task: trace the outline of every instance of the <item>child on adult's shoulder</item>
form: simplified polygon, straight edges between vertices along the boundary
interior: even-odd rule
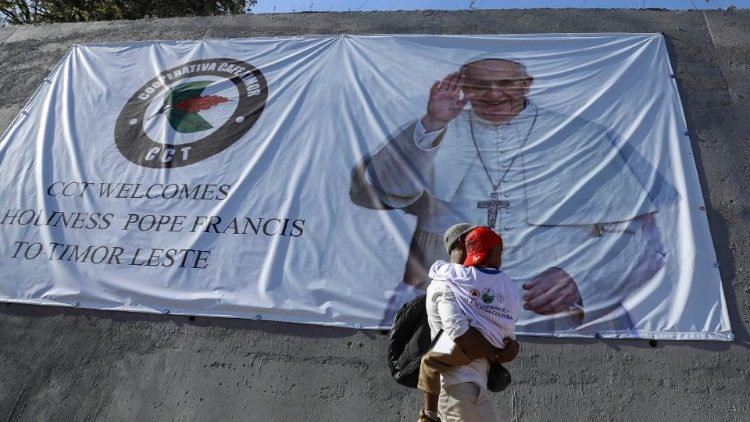
[[[444,241],[452,262],[436,261],[430,269],[430,276],[433,281],[428,289],[428,309],[430,305],[431,290],[444,306],[437,306],[440,321],[430,321],[430,325],[440,324],[444,331],[439,335],[446,335],[454,340],[468,331],[465,323],[457,324],[460,332],[454,330],[454,326],[445,327],[444,321],[465,318],[469,326],[474,328],[495,348],[504,349],[510,344],[504,354],[513,356],[502,356],[499,352],[496,358],[506,362],[513,359],[517,350],[515,339],[515,322],[518,318],[518,297],[510,278],[499,269],[502,262],[502,238],[488,227],[477,227],[466,224],[452,226],[445,234]],[[448,353],[428,352],[422,357],[418,387],[424,394],[424,407],[420,412],[420,421],[439,421],[437,413],[438,398],[441,390],[440,374],[453,368],[470,364],[474,359],[457,345]]]

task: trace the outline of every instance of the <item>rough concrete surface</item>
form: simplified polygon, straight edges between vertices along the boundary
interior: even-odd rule
[[[664,32],[686,114],[736,341],[732,342],[666,342],[524,338],[521,357],[509,366],[515,381],[507,391],[493,395],[504,421],[568,421],[649,420],[714,421],[750,420],[750,335],[750,190],[750,133],[750,11],[678,12],[644,10],[485,10],[456,12],[311,13],[68,24],[1,28],[0,33],[0,129],[5,129],[62,56],[74,43],[170,39],[186,39],[352,33],[412,33],[453,34],[583,32]],[[97,420],[398,421],[415,420],[420,395],[391,381],[386,365],[387,337],[381,333],[258,321],[135,314],[0,303],[0,418],[8,421]]]

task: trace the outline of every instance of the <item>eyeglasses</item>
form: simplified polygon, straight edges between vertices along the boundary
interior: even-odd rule
[[[512,79],[504,79],[489,81],[465,81],[462,89],[476,91],[488,91],[494,89],[498,89],[502,90],[511,88],[515,88],[523,84],[528,79],[524,78],[516,78]]]

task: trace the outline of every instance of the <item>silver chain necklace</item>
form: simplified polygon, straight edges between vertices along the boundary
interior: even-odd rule
[[[494,227],[497,220],[497,213],[500,208],[510,208],[510,202],[506,200],[499,200],[498,191],[505,177],[513,165],[516,159],[520,156],[525,145],[536,122],[538,113],[535,113],[532,123],[522,142],[520,150],[511,160],[507,167],[499,179],[497,183],[494,182],[478,146],[474,132],[474,127],[471,113],[469,116],[470,134],[478,157],[486,175],[492,187],[489,200],[477,201],[477,208],[487,208],[487,227]]]

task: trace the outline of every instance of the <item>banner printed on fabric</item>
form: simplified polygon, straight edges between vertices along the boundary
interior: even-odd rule
[[[449,225],[463,221],[494,227],[504,238],[503,270],[515,281],[524,307],[516,330],[521,334],[571,336],[730,339],[731,334],[705,216],[691,211],[702,199],[692,158],[678,147],[684,122],[661,35],[590,34],[468,37],[402,36],[308,38],[78,46],[68,54],[0,143],[0,169],[22,178],[0,184],[6,206],[0,212],[0,296],[5,300],[141,311],[241,317],[374,328],[388,327],[400,304],[424,290],[432,261],[447,258],[440,236]],[[697,281],[713,286],[697,293]]]
[[[133,95],[123,109],[117,121],[115,140],[121,153],[132,162],[147,167],[172,167],[188,165],[210,157],[224,150],[246,134],[261,115],[265,105],[267,94],[267,86],[261,72],[249,64],[231,59],[208,59],[190,62],[165,71],[147,83]],[[227,98],[217,93],[237,90],[234,98]],[[224,84],[233,84],[236,90],[227,89]],[[153,119],[158,115],[166,115],[166,119]]]
[[[189,62],[163,72],[136,91],[124,107],[117,120],[114,141],[125,158],[141,166],[155,168],[170,168],[188,165],[211,157],[227,148],[248,132],[262,113],[267,95],[267,85],[261,72],[248,63],[230,59],[209,59]],[[304,219],[251,217],[231,218],[213,215],[164,215],[128,213],[120,223],[112,226],[113,220],[122,220],[112,212],[72,212],[56,210],[5,209],[0,225],[43,226],[80,230],[113,230],[168,233],[197,233],[274,235],[300,237],[304,230]],[[88,245],[70,244],[53,241],[45,243],[16,240],[9,255],[13,259],[60,261],[105,265],[118,265],[207,269],[211,251],[207,250],[172,248],[147,248],[116,245]],[[164,199],[222,201],[228,197],[231,184],[153,184],[80,181],[55,181],[45,189],[48,196],[107,199]],[[226,88],[228,83],[234,85],[234,90]],[[211,110],[223,104],[223,110]],[[219,95],[230,92],[229,98]],[[158,114],[166,118],[154,119]]]

